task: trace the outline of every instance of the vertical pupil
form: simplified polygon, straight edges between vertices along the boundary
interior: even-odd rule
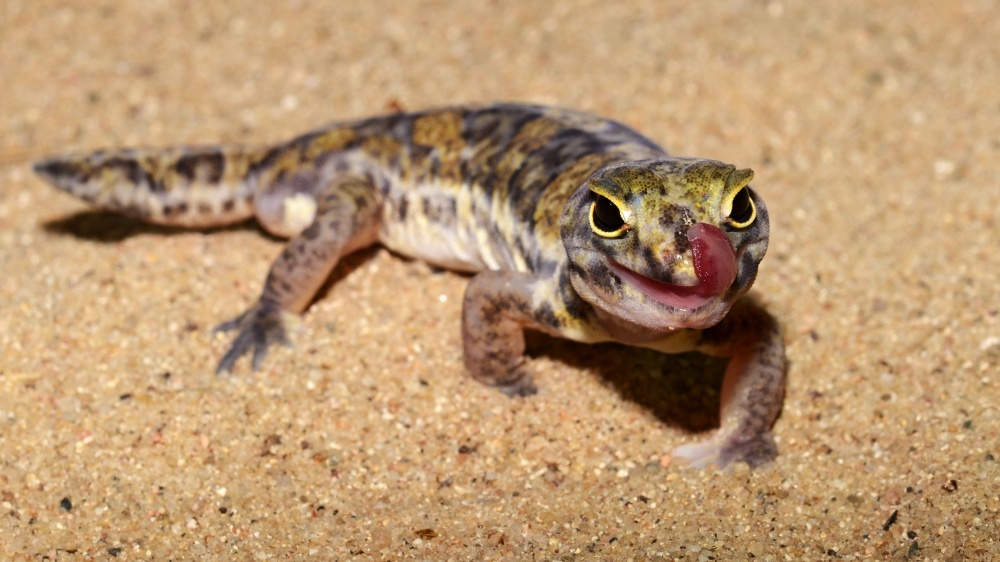
[[[595,225],[603,231],[608,232],[613,232],[619,230],[624,224],[620,211],[616,205],[607,198],[603,196],[598,196],[595,203],[594,216]]]
[[[730,218],[737,222],[744,222],[750,218],[751,212],[751,203],[748,190],[745,186],[737,194],[734,198],[730,214]]]

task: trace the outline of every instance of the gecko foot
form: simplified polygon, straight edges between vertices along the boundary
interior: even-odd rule
[[[770,433],[762,433],[747,439],[736,440],[719,434],[703,441],[680,446],[674,449],[673,456],[696,468],[703,468],[713,463],[723,469],[736,462],[745,462],[752,468],[771,462],[777,455],[777,448]]]
[[[503,356],[498,354],[489,354],[487,360],[477,361],[475,356],[469,352],[468,341],[467,342],[465,362],[467,369],[478,382],[497,389],[508,397],[525,397],[537,394],[538,389],[528,371],[525,358],[520,356],[506,362],[502,361]]]
[[[523,371],[523,367],[517,368],[517,374],[501,384],[496,385],[497,389],[504,394],[512,398],[520,396],[525,397],[537,394],[538,389],[530,375]]]
[[[216,373],[230,372],[236,361],[242,356],[252,350],[252,357],[251,366],[254,371],[259,369],[267,352],[268,347],[274,344],[290,345],[285,330],[280,310],[276,306],[259,303],[237,317],[221,324],[212,331],[216,332],[237,330],[238,334],[228,350],[224,355],[217,366]]]

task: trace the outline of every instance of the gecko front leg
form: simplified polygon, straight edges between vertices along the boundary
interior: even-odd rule
[[[783,339],[776,321],[768,313],[748,299],[741,299],[719,324],[703,331],[696,350],[710,355],[729,357],[721,393],[720,428],[706,441],[680,446],[673,453],[696,467],[703,467],[714,462],[721,468],[739,460],[753,467],[766,463],[776,458],[777,450],[770,430],[780,411],[784,396],[786,377],[786,365]]]
[[[302,313],[343,255],[376,242],[379,224],[380,196],[371,177],[364,175],[346,175],[337,177],[330,181],[315,194],[316,204],[315,216],[309,225],[290,241],[272,265],[257,303],[241,315],[218,326],[217,331],[237,330],[237,336],[218,364],[217,373],[230,371],[239,357],[252,351],[252,369],[258,370],[269,346],[276,344],[289,344],[281,314],[286,312]],[[258,204],[258,208],[274,206]]]
[[[525,367],[525,328],[534,329],[553,334],[559,331],[558,321],[552,311],[551,304],[536,308],[534,294],[544,280],[532,274],[509,271],[486,271],[475,275],[466,290],[463,305],[462,333],[466,368],[477,381],[496,388],[509,396],[525,396],[534,394],[538,391]]]

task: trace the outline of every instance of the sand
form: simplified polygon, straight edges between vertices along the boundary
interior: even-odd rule
[[[7,0],[0,7],[0,521],[0,558],[16,560],[591,560],[987,560],[1000,554],[1000,380],[1000,64],[1000,22],[993,2],[485,2],[64,2]],[[771,213],[773,238],[753,292],[784,324],[791,367],[784,410],[774,429],[782,455],[766,470],[695,470],[671,461],[671,449],[704,436],[716,422],[720,365],[694,356],[669,357],[612,346],[591,347],[538,338],[531,351],[540,395],[513,401],[472,381],[461,368],[460,301],[467,279],[375,250],[350,258],[294,331],[295,347],[275,350],[259,373],[212,374],[229,340],[210,329],[251,304],[281,243],[250,225],[205,232],[161,229],[93,210],[32,176],[29,162],[47,154],[122,145],[279,141],[327,122],[389,111],[496,99],[558,104],[610,116],[640,129],[676,154],[712,157],[752,168]]]

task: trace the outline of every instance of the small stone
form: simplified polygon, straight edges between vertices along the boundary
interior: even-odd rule
[[[499,531],[497,531],[489,535],[488,540],[488,544],[495,547],[504,543],[505,541],[505,534]]]
[[[995,348],[1000,349],[1000,337],[996,336],[990,336],[981,341],[979,348],[981,352],[982,351],[991,351]]]
[[[957,166],[955,162],[947,160],[936,160],[933,165],[934,174],[939,179],[946,179],[954,175],[957,169]]]
[[[425,529],[417,530],[415,533],[419,539],[429,540],[437,537],[438,533],[432,529]]]

